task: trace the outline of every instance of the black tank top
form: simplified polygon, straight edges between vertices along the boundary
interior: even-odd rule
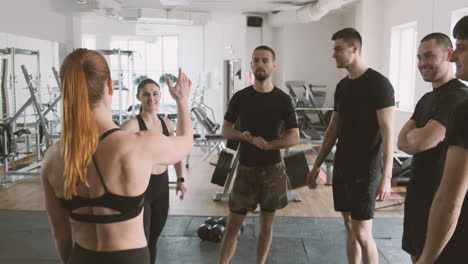
[[[141,115],[142,114],[140,114],[136,116],[138,121],[140,131],[147,130],[149,130],[148,129]],[[170,136],[168,129],[163,119],[158,115],[157,115],[161,123],[163,131],[163,134],[167,136]]]
[[[109,191],[104,181],[94,156],[93,157],[93,162],[101,182],[104,188],[105,192],[103,195],[95,198],[89,198],[76,195],[69,200],[68,199],[60,198],[63,205],[66,209],[70,211],[70,217],[74,220],[79,222],[102,223],[112,223],[124,221],[131,219],[139,215],[143,207],[145,194],[145,192],[137,196],[124,196],[115,194]],[[75,213],[72,211],[84,207],[103,207],[112,209],[118,211],[118,214],[104,215],[82,214]],[[100,141],[112,133],[121,129],[115,128],[105,132],[100,138]]]
[[[159,174],[151,174],[151,175],[148,187],[146,191],[146,198],[145,196],[146,201],[150,203],[158,199],[162,196],[168,196],[169,192],[168,184],[169,180],[168,170],[166,169],[165,171]],[[139,129],[142,130],[148,130],[148,129],[141,115],[136,115],[139,125]],[[164,135],[170,136],[169,131],[163,119],[158,114],[158,117],[161,123]]]

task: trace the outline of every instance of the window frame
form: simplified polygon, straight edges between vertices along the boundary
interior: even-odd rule
[[[412,111],[415,106],[414,97],[416,85],[416,68],[417,60],[416,62],[417,50],[417,21],[407,23],[398,25],[391,27],[390,46],[390,71],[389,78],[395,90],[395,95],[396,109],[403,111]],[[413,40],[411,44],[407,43],[407,44],[412,46],[409,56],[402,56],[405,43],[403,43],[402,36],[405,30],[413,30]],[[410,78],[409,83],[401,83],[405,80],[400,79],[406,70],[410,69],[409,76]],[[400,104],[403,97],[409,97],[405,100],[409,103],[404,105]]]

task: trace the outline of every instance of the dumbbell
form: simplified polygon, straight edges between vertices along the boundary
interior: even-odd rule
[[[212,227],[210,233],[211,231],[213,242],[221,242],[222,239],[225,231],[225,226],[222,226],[224,225],[217,223],[219,224],[216,224]]]
[[[212,225],[205,223],[206,224],[202,224],[198,229],[197,233],[199,238],[200,238],[205,241],[212,241],[213,239],[213,235],[211,231],[212,231]]]
[[[220,217],[216,219],[216,224],[220,224],[225,227],[226,227],[227,223],[227,217],[223,216],[224,217]]]
[[[204,222],[198,229],[198,236],[203,240],[215,242],[220,242],[222,239],[226,226],[227,220],[226,222],[226,217],[208,217]]]
[[[227,219],[227,217],[208,217],[205,221],[199,228],[197,233],[200,238],[205,241],[218,242],[222,240],[224,233],[226,229]],[[239,235],[243,232],[244,228],[244,224],[242,224],[241,228],[239,231]]]
[[[218,219],[214,217],[209,217],[205,220],[205,224],[213,225],[217,223],[218,221]]]
[[[210,241],[214,240],[212,232],[211,232],[213,227],[217,222],[217,218],[215,217],[208,217],[204,222],[198,229],[197,233],[200,238],[205,241]]]

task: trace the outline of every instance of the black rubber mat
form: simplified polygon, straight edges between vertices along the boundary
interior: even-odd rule
[[[346,263],[345,234],[342,218],[275,217],[273,240],[267,263],[271,264],[276,263],[296,264],[301,263]],[[16,264],[21,263],[59,263],[58,256],[52,239],[46,212],[26,211],[0,210],[0,263]],[[203,223],[206,217],[194,216],[169,216],[167,223],[159,242],[158,257],[157,262],[162,264],[183,263],[202,264],[217,263],[218,252],[220,244],[211,242],[201,241],[196,234],[198,226]],[[402,218],[380,218],[374,220],[374,234],[379,250],[380,263],[402,264],[411,262],[408,255],[401,248]],[[238,248],[232,263],[254,263],[256,251],[256,235],[259,229],[259,217],[247,217],[245,221],[245,229],[239,239]]]

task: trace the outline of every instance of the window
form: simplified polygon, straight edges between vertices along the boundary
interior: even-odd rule
[[[392,28],[391,37],[390,66],[390,80],[394,86],[395,92],[396,107],[400,109],[409,110],[411,111],[414,107],[413,96],[414,98],[415,80],[416,58],[417,32],[417,23],[415,22],[396,26]]]
[[[161,75],[164,73],[171,74],[177,77],[178,73],[179,64],[178,51],[178,37],[174,36],[166,36],[162,38],[162,68]],[[164,81],[164,83],[162,83],[162,87],[166,87],[166,89],[163,89],[163,104],[167,104],[176,105],[175,101],[173,100],[168,91],[167,86]]]
[[[135,79],[140,79],[143,77],[151,78],[160,84],[162,91],[162,105],[174,105],[176,104],[169,93],[165,82],[160,82],[162,74],[172,74],[177,77],[179,65],[179,57],[178,36],[161,36],[151,40],[128,40],[128,38],[114,38],[111,42],[110,48],[115,49],[130,50],[134,52]],[[121,62],[123,74],[124,84],[129,83],[128,71],[130,71],[131,67],[127,67],[128,61],[128,57],[122,55]],[[118,72],[118,56],[110,56],[110,61],[113,78],[116,79]],[[164,107],[160,109],[164,112]]]
[[[96,37],[93,35],[83,35],[82,42],[82,46],[83,48],[92,49],[96,49]]]

